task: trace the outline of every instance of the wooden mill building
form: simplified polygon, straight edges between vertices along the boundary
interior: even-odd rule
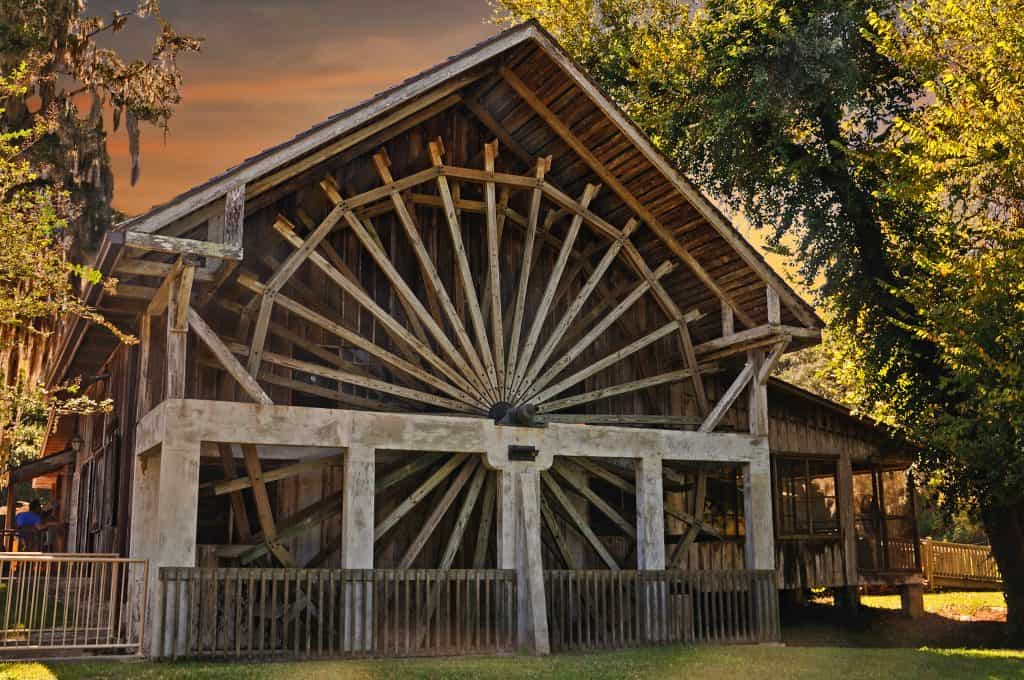
[[[484,597],[516,620],[511,642],[541,651],[575,645],[574,624],[621,601],[623,574],[657,580],[637,619],[652,640],[674,639],[673,625],[699,638],[711,610],[699,607],[709,584],[769,573],[772,590],[832,586],[849,596],[863,583],[919,584],[907,450],[884,432],[827,401],[770,378],[781,355],[819,342],[822,322],[704,195],[679,172],[536,23],[512,28],[109,231],[96,257],[96,266],[119,281],[115,294],[89,287],[85,299],[140,338],[138,346],[119,345],[107,331],[74,318],[62,325],[51,366],[50,383],[82,376],[93,395],[115,398],[114,414],[61,419],[46,445],[63,459],[38,474],[61,474],[68,550],[132,555],[149,560],[148,623],[154,655],[209,639],[210,631],[182,640],[196,622],[194,580],[227,573],[216,606],[251,604],[228,636],[234,645],[252,644],[254,585],[269,576],[302,612],[273,621],[314,631],[336,610],[314,600],[314,574],[385,574],[401,579],[410,569],[448,584],[446,573],[484,579]],[[388,609],[387,580],[340,611]],[[450,601],[428,589],[426,612],[439,627]],[[755,618],[775,606],[756,598],[730,612]],[[364,619],[364,637],[389,632],[389,620]],[[726,599],[751,590],[739,585],[715,590]],[[65,453],[76,433],[82,443],[74,456]],[[333,580],[318,597],[336,597]],[[500,599],[510,581],[515,602]]]

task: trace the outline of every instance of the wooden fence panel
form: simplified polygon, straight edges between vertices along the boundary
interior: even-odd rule
[[[159,573],[163,606],[160,617],[163,629],[161,656],[172,658],[189,657],[240,658],[267,657],[298,658],[380,656],[422,656],[511,652],[516,646],[516,583],[514,570],[386,570],[199,568],[165,568]]]
[[[668,644],[749,643],[777,641],[780,637],[778,602],[774,572],[740,570],[691,573],[682,571],[559,571],[545,571],[545,592],[547,601],[549,633],[552,651],[633,647]]]

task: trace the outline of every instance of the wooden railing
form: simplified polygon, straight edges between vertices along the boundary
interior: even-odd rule
[[[514,571],[484,570],[389,570],[198,568],[162,568],[160,572],[161,608],[159,615],[160,657],[278,657],[301,658],[356,656],[421,656],[511,652],[516,646],[516,583]]]
[[[665,644],[746,643],[777,641],[780,637],[778,602],[774,571],[726,571],[695,573],[676,571],[545,571],[545,582],[549,632],[552,650],[630,647]]]
[[[989,546],[953,543],[922,539],[921,548],[922,568],[929,587],[981,589],[998,589],[1002,587],[1002,578]]]
[[[147,562],[104,555],[0,553],[0,651],[81,650],[102,650],[106,653],[139,653],[141,649],[140,621],[145,617]]]

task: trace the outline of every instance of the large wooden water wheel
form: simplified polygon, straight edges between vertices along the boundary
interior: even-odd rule
[[[272,225],[277,244],[263,244],[259,261],[247,261],[234,280],[250,296],[244,303],[218,297],[217,303],[237,319],[236,342],[228,343],[253,379],[350,408],[502,417],[526,413],[530,424],[555,421],[653,426],[697,424],[701,418],[670,413],[668,387],[685,385],[701,414],[708,412],[702,374],[716,370],[714,364],[698,365],[687,325],[701,314],[681,311],[660,282],[676,265],[653,261],[632,242],[641,221],[617,209],[617,225],[595,212],[601,187],[585,183],[574,198],[547,179],[551,158],[536,159],[532,173],[524,175],[496,171],[497,141],[483,146],[479,167],[446,166],[441,139],[428,143],[429,167],[395,179],[385,151],[372,156],[378,186],[345,196],[333,175],[319,181],[320,201],[295,202],[292,210],[279,212]],[[413,498],[440,502],[425,519],[421,512],[411,515],[425,527],[396,563],[401,567],[415,564],[428,538],[461,494],[461,507],[451,543],[439,557],[441,566],[451,565],[471,513],[484,513],[494,494],[484,491],[484,467],[453,456],[420,480],[430,488]],[[632,523],[588,491],[586,483],[572,485],[561,467],[544,474],[545,522],[552,546],[565,543],[552,528],[555,514],[565,518],[610,569],[619,567],[564,494],[580,495],[630,536]],[[267,550],[285,564],[295,562],[276,538],[273,517],[260,482],[251,485]],[[247,471],[254,482],[260,475],[258,456],[246,454]],[[313,342],[297,326],[315,330],[322,342]],[[321,518],[320,505],[303,516]],[[335,290],[324,293],[311,280]],[[621,470],[615,479],[630,485]]]

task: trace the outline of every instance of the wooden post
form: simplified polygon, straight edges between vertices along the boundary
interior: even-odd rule
[[[857,547],[855,521],[854,490],[851,458],[848,451],[843,451],[838,460],[837,495],[843,544],[844,566],[844,578],[847,586],[856,589],[858,582]]]
[[[167,335],[165,399],[184,399],[186,394],[186,358],[188,334],[188,313],[192,284],[197,263],[194,258],[187,258],[183,255],[181,270],[170,284],[167,302]]]
[[[5,529],[8,533],[4,542],[4,551],[10,551],[13,549],[13,532],[15,528],[16,506],[15,484],[9,475],[8,477],[6,500],[6,504]]]
[[[752,435],[761,436],[767,436],[769,423],[767,393],[767,386],[755,378],[749,381],[749,403],[748,410],[749,430]],[[751,368],[754,376],[759,376],[766,360],[764,350],[754,350],[748,352],[748,364]]]
[[[533,653],[539,655],[546,655],[550,653],[550,645],[544,583],[541,539],[540,482],[538,472],[519,472],[519,489],[520,511],[518,521],[518,530],[521,547],[517,567],[520,592],[526,590],[527,620],[526,638],[520,638],[521,643],[525,642]],[[521,613],[520,620],[524,619]]]

